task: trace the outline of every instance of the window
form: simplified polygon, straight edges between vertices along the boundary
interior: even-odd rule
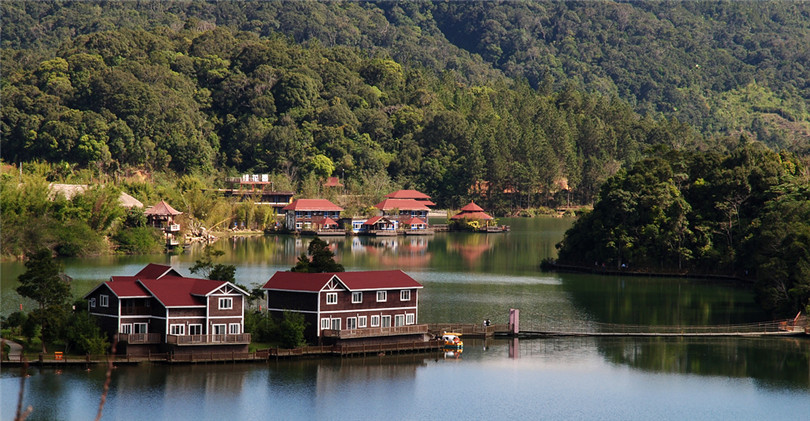
[[[337,293],[327,293],[326,296],[326,303],[330,305],[335,304],[337,304],[338,300]]]
[[[351,318],[347,318],[347,321],[346,326],[347,324],[347,329],[356,329],[357,327],[357,318],[355,317],[349,317]]]
[[[189,324],[188,329],[189,327],[189,335],[202,335],[202,324]]]
[[[101,307],[108,307],[109,305],[109,296],[105,294],[101,294],[99,298],[99,303]]]
[[[353,292],[352,295],[352,303],[362,303],[362,292]]]
[[[387,291],[377,291],[377,302],[383,302],[387,301]]]
[[[91,308],[95,308],[96,306],[96,299],[94,298],[92,298],[89,300],[89,304]]]
[[[229,325],[229,333],[232,334],[240,334],[240,324],[238,323],[232,323],[230,324]]]
[[[382,316],[382,327],[391,327],[391,316],[389,315],[385,316]]]
[[[229,297],[225,298],[219,298],[219,309],[222,310],[232,309],[233,307],[233,298]]]
[[[372,315],[371,318],[371,327],[379,327],[380,325],[380,316],[378,315]]]
[[[395,315],[394,322],[395,322],[395,326],[404,326],[405,322],[405,316],[401,314],[397,315]]]
[[[400,294],[400,300],[403,301],[410,301],[410,290],[402,290]]]
[[[184,335],[185,333],[185,325],[181,324],[171,324],[170,327],[170,334],[173,335]]]
[[[367,326],[367,316],[359,316],[358,319],[358,327],[361,328],[366,328]]]
[[[407,313],[409,314],[406,314],[406,323],[407,325],[411,325],[415,323],[415,314],[411,313]]]
[[[132,332],[132,324],[123,324],[121,325],[120,326],[120,333],[123,334],[131,334]]]
[[[321,328],[322,330],[329,329],[330,327],[330,319],[328,318],[322,318],[321,321]]]
[[[341,319],[339,318],[332,318],[331,321],[331,329],[334,330],[340,330],[341,328]]]
[[[134,333],[137,334],[144,334],[148,333],[148,327],[147,323],[134,323]]]
[[[213,327],[213,334],[216,335],[222,335],[226,334],[226,325],[224,324],[215,324],[211,327]]]

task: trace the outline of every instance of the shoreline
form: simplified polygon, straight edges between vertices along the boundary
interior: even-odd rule
[[[747,279],[732,275],[710,274],[687,272],[650,272],[642,271],[609,269],[600,267],[595,267],[567,264],[563,264],[547,261],[543,261],[540,265],[541,271],[555,271],[560,272],[583,273],[612,276],[656,277],[662,278],[666,277],[690,279],[698,279],[731,282],[741,282],[747,285],[752,285],[756,282],[751,279]]]

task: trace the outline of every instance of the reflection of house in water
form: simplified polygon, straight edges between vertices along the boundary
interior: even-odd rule
[[[427,360],[433,358],[422,354],[402,354],[395,357],[389,357],[381,358],[377,357],[347,358],[341,359],[338,365],[323,361],[317,364],[316,385],[317,395],[333,396],[336,387],[341,387],[351,381],[358,379],[367,379],[371,380],[384,379],[396,379],[398,386],[398,393],[406,393],[409,386],[416,392],[416,385],[415,380],[418,369],[427,365]]]
[[[457,252],[461,256],[464,261],[470,265],[474,265],[479,262],[483,254],[492,248],[494,240],[491,240],[491,236],[470,235],[462,238],[460,241],[451,243],[449,244],[449,248]]]

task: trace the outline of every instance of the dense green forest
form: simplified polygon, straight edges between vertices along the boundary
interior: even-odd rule
[[[687,3],[507,2],[10,2],[2,3],[2,113],[3,159],[7,162],[41,160],[91,166],[106,174],[124,173],[133,168],[181,173],[256,172],[283,174],[296,185],[309,178],[337,174],[356,180],[386,179],[395,184],[425,190],[443,206],[458,206],[473,196],[497,212],[549,203],[557,191],[568,189],[564,199],[589,204],[606,178],[645,155],[649,145],[667,144],[677,149],[726,150],[732,135],[742,132],[779,150],[808,152],[808,39],[810,28],[806,4],[781,2]]]
[[[578,219],[559,245],[559,263],[589,267],[601,267],[614,271],[652,272],[730,275],[755,281],[760,301],[767,308],[783,316],[790,316],[810,305],[810,184],[807,171],[795,158],[766,149],[760,145],[747,143],[743,138],[740,146],[729,154],[685,152],[662,148],[656,154],[620,171],[604,184],[593,210]]]

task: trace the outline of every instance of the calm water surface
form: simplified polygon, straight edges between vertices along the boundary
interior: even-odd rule
[[[803,419],[810,411],[810,340],[804,339],[569,338],[534,340],[468,340],[461,359],[435,354],[287,361],[253,364],[118,367],[114,372],[103,419],[423,419],[445,417],[476,419],[757,419]],[[518,219],[501,221],[514,227],[512,233],[495,235],[443,234],[427,237],[326,239],[348,270],[401,268],[426,286],[420,294],[419,322],[479,322],[486,318],[502,323],[510,307],[521,309],[521,326],[544,328],[583,326],[596,322],[665,325],[697,325],[759,321],[768,318],[757,309],[751,293],[713,282],[660,278],[619,278],[572,274],[541,273],[536,268],[543,257],[555,255],[554,245],[572,221],[556,219]],[[29,369],[24,402],[35,407],[31,419],[94,419],[104,380],[102,368],[86,370]],[[277,270],[288,270],[310,240],[275,236],[225,240],[216,245],[226,252],[219,262],[237,264],[237,281],[246,285],[263,283]],[[199,256],[196,252],[179,256],[137,256],[64,261],[67,273],[74,278],[74,292],[80,296],[111,275],[131,275],[149,262],[171,263],[185,273]],[[19,371],[3,367],[0,371],[0,419],[12,418],[20,383]],[[17,298],[14,279],[25,269],[21,264],[2,263],[2,314],[33,303]]]

